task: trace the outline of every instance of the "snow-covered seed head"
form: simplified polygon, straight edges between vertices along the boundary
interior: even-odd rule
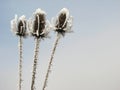
[[[47,29],[48,31],[48,23],[46,21],[46,13],[42,10],[38,8],[34,13],[34,15],[33,19],[29,20],[28,24],[29,22],[29,27],[28,25],[31,35],[36,37],[37,38],[42,38],[47,36],[48,32]]]
[[[12,33],[13,31],[16,35],[26,37],[27,35],[27,28],[26,25],[27,27],[26,22],[27,22],[25,16],[23,14],[20,18],[19,16],[19,20],[16,14],[15,17],[12,21],[11,19],[11,27]]]
[[[58,13],[58,16],[57,16],[55,20],[54,18],[55,22],[54,20],[55,24],[54,22],[54,28],[57,33],[58,31],[58,33],[63,35],[64,36],[66,32],[71,32],[72,25],[73,19],[71,15],[70,17],[69,10],[65,8],[64,8]]]

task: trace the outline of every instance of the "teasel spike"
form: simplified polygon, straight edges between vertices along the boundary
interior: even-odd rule
[[[35,48],[34,59],[33,65],[32,78],[31,86],[31,90],[34,90],[35,89],[36,73],[38,60],[39,52],[38,54],[39,50],[39,46],[41,39],[43,39],[47,37],[50,29],[47,22],[46,21],[46,13],[42,10],[40,8],[36,9],[36,10],[33,15],[33,19],[29,19],[28,23],[29,29],[29,33],[30,31],[31,36],[35,37],[35,42],[36,40],[35,44]]]
[[[23,54],[22,50],[23,52],[22,46],[23,48],[22,44],[23,46],[23,38],[27,36],[28,35],[26,25],[27,27],[26,23],[27,21],[24,15],[22,16],[18,19],[17,15],[14,16],[16,17],[12,20],[11,21],[11,30],[15,35],[19,36],[19,40],[18,44],[19,50],[19,80],[18,85],[19,83],[18,88],[18,90],[21,90],[22,88],[22,80],[23,82],[22,75],[22,69],[23,65],[22,67],[23,58]]]
[[[66,33],[71,32],[72,24],[72,20],[73,22],[72,16],[69,15],[69,10],[65,8],[64,8],[59,12],[57,17],[52,19],[52,27],[55,32],[57,32],[57,35],[54,43],[53,46],[52,52],[50,57],[48,67],[45,78],[44,83],[42,89],[43,90],[45,90],[47,86],[49,76],[50,72],[51,70],[52,72],[51,68],[54,56],[58,43],[61,37],[61,36],[65,36]]]

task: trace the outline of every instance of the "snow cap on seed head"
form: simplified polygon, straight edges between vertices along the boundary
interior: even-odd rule
[[[38,14],[42,14],[46,15],[46,12],[39,8],[37,9],[36,10],[33,14],[35,15]]]

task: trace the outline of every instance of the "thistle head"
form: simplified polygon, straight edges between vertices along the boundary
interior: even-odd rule
[[[30,19],[28,23],[29,27],[28,25],[30,32],[31,35],[36,37],[37,38],[43,38],[47,36],[48,34],[49,28],[49,24],[46,20],[46,13],[42,10],[38,8],[34,13],[33,15],[33,19]]]
[[[22,15],[22,16],[18,18],[16,14],[15,17],[12,21],[11,19],[11,30],[14,34],[15,32],[15,35],[25,37],[27,36],[27,24],[26,26],[27,21],[24,15]]]
[[[71,32],[72,25],[73,19],[71,15],[70,17],[69,10],[65,8],[63,8],[58,14],[56,18],[53,18],[52,22],[53,20],[53,26],[55,31],[64,36],[66,34],[64,33]]]

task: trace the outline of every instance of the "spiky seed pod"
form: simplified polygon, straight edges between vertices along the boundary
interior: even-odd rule
[[[45,18],[44,14],[37,14],[36,16],[35,14],[35,19],[33,25],[33,29],[34,27],[32,35],[38,37],[38,39],[41,35],[42,37],[42,33],[45,28]]]
[[[30,34],[36,38],[42,38],[42,39],[46,37],[47,37],[48,33],[49,33],[50,25],[48,21],[46,21],[46,13],[42,10],[38,8],[33,15],[34,15],[32,20],[31,18],[28,23],[29,31],[30,29]]]
[[[27,21],[24,15],[23,15],[18,19],[17,15],[15,15],[15,17],[11,22],[11,30],[14,34],[15,32],[15,35],[23,37],[26,37],[28,35],[27,30],[27,24],[26,26],[27,22],[26,24]]]
[[[64,36],[66,32],[67,33],[73,31],[71,29],[72,27],[73,17],[69,15],[69,10],[65,8],[64,8],[58,13],[57,17],[52,19],[53,27],[54,30],[60,34]]]

